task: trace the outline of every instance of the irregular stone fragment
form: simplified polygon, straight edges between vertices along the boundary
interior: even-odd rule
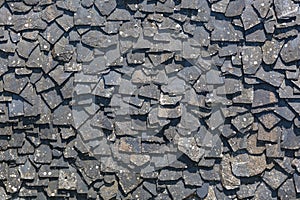
[[[52,5],[48,6],[42,11],[41,18],[47,22],[49,23],[51,22],[60,16],[63,15],[63,11],[57,9],[56,5]]]
[[[73,17],[68,15],[63,15],[63,16],[57,19],[56,18],[56,22],[65,30],[63,31],[69,31],[74,25]]]
[[[208,194],[209,187],[209,183],[204,183],[201,187],[197,188],[196,194],[201,198],[205,198]]]
[[[225,41],[236,42],[240,41],[243,37],[241,32],[237,30],[235,30],[233,26],[228,22],[223,21],[219,20],[215,20],[214,25],[214,29],[211,34],[211,40],[214,41],[221,41],[219,42]]]
[[[167,185],[168,190],[173,198],[175,200],[185,199],[186,198],[195,192],[195,189],[192,189],[184,187],[184,185],[182,181],[177,182],[175,185]]]
[[[19,171],[21,180],[22,179],[27,179],[32,180],[34,179],[36,174],[36,170],[32,164],[28,159],[23,166],[19,166]]]
[[[278,199],[277,198],[272,196],[272,192],[267,186],[264,182],[261,182],[261,183],[257,188],[254,194],[254,199],[272,200]]]
[[[21,94],[20,93],[24,88],[28,82],[28,78],[23,76],[16,76],[16,75],[12,73],[8,73],[3,76],[4,86],[4,90],[10,92],[17,94]]]
[[[119,176],[119,183],[121,187],[125,194],[127,194],[138,186],[142,181],[142,180],[139,175],[135,173],[122,172],[117,174],[118,178]]]
[[[64,33],[64,32],[57,24],[57,23],[53,22],[55,23],[50,23],[52,24],[48,26],[46,30],[42,33],[41,34],[49,43],[54,44],[57,42]]]
[[[283,45],[283,41],[280,42],[275,39],[270,40],[272,41],[268,40],[266,41],[262,47],[263,57],[263,61],[267,64],[274,64],[278,57],[280,51]]]
[[[296,150],[300,148],[300,136],[296,135],[293,129],[294,128],[283,128],[282,133],[282,137],[281,148],[285,149]]]
[[[162,170],[161,171],[158,177],[159,180],[164,181],[177,180],[181,178],[182,177],[182,173],[179,171],[178,171]]]
[[[244,47],[242,51],[242,56],[243,70],[245,74],[255,74],[259,67],[262,61],[262,52],[260,47],[254,46],[247,46],[249,47]]]
[[[268,129],[272,129],[281,119],[271,112],[267,113],[266,113],[258,117],[259,121],[263,124],[264,127]]]
[[[213,6],[211,7],[212,11],[221,13],[225,13],[227,7],[229,3],[229,0],[222,0],[217,2],[211,5]]]
[[[34,162],[39,163],[51,163],[52,157],[52,151],[48,145],[42,144],[35,150],[34,157]]]
[[[12,19],[12,17],[9,18],[13,20],[13,27],[11,28],[17,32],[25,30],[34,30],[39,29],[37,30],[42,30],[46,29],[47,25],[47,23],[43,21],[40,17],[40,13],[38,12],[29,12],[28,14],[24,15],[14,15]]]
[[[239,177],[251,177],[262,173],[265,169],[267,167],[265,155],[263,154],[259,156],[256,156],[244,154],[240,154],[233,157],[231,165],[233,174]]]
[[[278,189],[279,186],[287,179],[287,175],[286,175],[280,171],[274,168],[270,171],[266,171],[263,176],[263,180],[273,189],[275,190]]]
[[[246,41],[249,42],[257,42],[264,43],[266,39],[265,33],[264,30],[259,30],[261,29],[257,30],[251,33],[247,34],[246,35]]]
[[[21,185],[20,175],[17,169],[18,168],[9,168],[8,171],[8,177],[7,181],[4,181],[3,183],[5,187],[7,192],[10,193],[15,193],[20,189]]]
[[[281,135],[281,128],[277,126],[270,130],[266,131],[261,124],[260,126],[259,124],[258,129],[258,140],[265,141],[273,142],[277,142],[279,139]]]
[[[258,89],[254,91],[254,95],[253,100],[252,107],[255,107],[262,106],[270,104],[277,103],[278,101],[274,93],[271,91],[266,90],[262,89]]]
[[[230,17],[239,16],[241,15],[245,7],[245,1],[241,0],[233,0],[235,1],[230,1],[227,7],[225,14],[226,17]]]
[[[242,21],[244,26],[244,29],[247,30],[255,26],[260,23],[260,22],[259,18],[251,5],[247,5],[241,16]]]
[[[241,132],[245,132],[246,131],[248,127],[252,125],[254,121],[254,118],[251,113],[245,113],[247,114],[239,115],[232,120],[232,124]]]
[[[234,189],[239,187],[240,185],[240,179],[237,178],[232,174],[230,162],[230,157],[227,153],[225,156],[223,156],[220,167],[221,176],[221,180],[223,187],[224,187],[228,190]]]
[[[183,106],[179,105],[174,108],[170,108],[161,106],[159,106],[158,111],[158,117],[165,118],[177,118],[181,116],[182,114],[182,107]]]
[[[275,7],[276,15],[278,19],[287,19],[291,17],[294,17],[298,11],[299,7],[299,6],[292,1],[290,0],[285,0],[281,1],[279,0],[275,0],[274,3]]]
[[[276,87],[279,87],[282,83],[284,79],[284,74],[271,70],[273,71],[266,71],[261,67],[256,73],[257,77],[262,80],[269,84],[270,84]]]
[[[194,137],[188,137],[190,138],[183,137],[178,139],[178,149],[185,154],[192,160],[196,162],[199,162],[200,158],[202,157],[204,153],[204,149],[201,148],[197,146],[196,142]]]
[[[109,47],[113,45],[116,45],[118,41],[118,37],[116,35],[110,36],[105,35],[99,31],[94,30],[90,30],[92,31],[89,31],[82,36],[82,43],[92,47],[99,48],[105,48]]]
[[[22,41],[21,39],[19,43],[18,41],[17,50],[18,53],[21,57],[28,58],[33,49],[37,46],[38,43],[36,42],[32,42],[22,39]]]
[[[177,77],[173,77],[168,79],[168,85],[163,85],[161,88],[164,93],[169,93],[167,94],[174,95],[183,94],[185,92],[186,88],[185,81],[184,81],[181,79]]]
[[[54,46],[54,48],[52,50],[52,54],[53,58],[58,60],[61,61],[66,62],[70,61],[71,58],[73,54],[74,50],[72,45],[69,45],[69,41],[64,37],[62,37]]]
[[[300,37],[296,37],[288,41],[283,47],[280,53],[280,55],[283,61],[288,63],[291,62],[299,60],[300,50],[299,43],[300,45]]]
[[[282,184],[278,190],[278,196],[279,198],[284,200],[295,199],[296,197],[295,185],[292,178],[287,179],[283,184]]]
[[[77,180],[76,171],[72,166],[71,169],[65,170],[60,170],[59,172],[58,187],[59,189],[72,190],[76,190],[77,186]]]
[[[238,192],[237,190],[237,194],[238,198],[244,199],[245,198],[253,197],[257,188],[257,187],[259,183],[255,183],[253,184],[246,184],[248,185],[243,184],[240,186]]]
[[[100,0],[95,0],[94,5],[95,3],[95,5],[102,15],[106,15],[107,16],[111,14],[112,12],[116,7],[116,5],[117,5],[115,0],[110,1]]]
[[[276,107],[275,111],[274,112],[285,119],[289,121],[291,121],[295,118],[295,114],[286,106],[281,106],[283,107]]]

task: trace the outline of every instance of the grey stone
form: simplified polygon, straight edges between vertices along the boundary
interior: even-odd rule
[[[74,46],[70,45],[68,39],[64,37],[62,37],[54,46],[54,48],[52,50],[52,54],[53,58],[59,61],[67,62],[71,59],[74,52],[73,47]]]
[[[291,199],[295,199],[296,197],[295,185],[292,178],[290,178],[286,180],[281,186],[278,190],[278,197],[281,199],[286,200]]]
[[[278,198],[272,196],[272,192],[263,181],[257,188],[254,194],[254,198],[257,199],[268,200],[274,200]]]
[[[251,5],[247,5],[241,16],[242,21],[244,26],[244,29],[247,30],[255,26],[260,23],[260,20],[256,13]]]
[[[63,15],[63,11],[57,9],[56,5],[52,5],[48,6],[42,11],[41,18],[47,22],[49,23],[56,19],[57,18]]]
[[[299,60],[299,56],[300,52],[299,43],[300,37],[296,37],[288,41],[283,47],[280,53],[280,55],[283,61],[288,63],[291,62]]]
[[[274,112],[279,115],[285,119],[289,121],[292,121],[294,119],[295,115],[288,107],[284,106],[282,107],[277,107]]]
[[[235,156],[232,158],[232,164],[231,162],[232,170],[233,174],[239,177],[251,177],[262,173],[265,169],[267,167],[265,155],[263,154],[259,156],[248,155],[244,154],[240,154]]]
[[[168,185],[167,187],[170,194],[173,198],[175,200],[185,199],[186,198],[191,195],[195,192],[195,189],[192,189],[184,187],[184,183],[181,181],[178,182],[174,185]]]
[[[259,30],[261,29],[257,30],[251,33],[247,34],[246,35],[246,41],[249,42],[257,42],[264,43],[266,40],[266,38],[264,30]]]
[[[36,174],[36,170],[33,165],[28,159],[25,164],[21,166],[19,166],[19,170],[20,176],[21,179],[32,180],[35,178]]]
[[[247,46],[249,47],[244,47],[242,51],[242,56],[243,70],[245,74],[255,74],[259,67],[262,61],[262,51],[260,47],[254,46]]]
[[[278,99],[276,97],[274,92],[262,89],[258,89],[254,91],[254,95],[253,100],[252,107],[255,107],[267,105],[275,103],[279,102],[278,101]]]
[[[265,71],[262,67],[256,72],[256,76],[260,79],[271,85],[276,86],[274,87],[279,87],[282,83],[284,79],[284,74],[271,70],[273,71]]]
[[[190,137],[186,138],[187,137],[182,137],[178,139],[178,149],[185,154],[192,160],[195,162],[199,162],[200,158],[202,157],[204,153],[204,149],[201,148],[197,146],[196,141],[194,137]]]
[[[94,3],[95,5],[102,15],[106,15],[107,16],[111,14],[112,12],[116,7],[116,5],[117,5],[115,0],[110,1],[96,0],[95,1]]]
[[[204,198],[208,195],[209,186],[209,183],[204,183],[201,187],[197,188],[196,194],[199,196],[197,197]]]
[[[73,167],[69,167],[69,169],[67,170],[60,170],[59,172],[58,187],[59,189],[72,190],[76,190],[77,188],[77,180],[76,171]]]
[[[181,178],[182,176],[182,172],[178,171],[165,170],[161,170],[161,172],[159,174],[158,179],[161,181],[166,181],[177,180]]]
[[[45,102],[50,108],[50,109],[54,109],[62,102],[62,98],[61,97],[57,92],[58,91],[51,89],[53,90],[46,91],[48,92],[43,92],[42,95],[43,99]]]
[[[63,31],[69,31],[72,27],[73,29],[74,24],[73,17],[68,15],[64,15],[62,16],[57,19],[56,18],[56,22],[65,30]]]
[[[55,22],[53,23],[52,23],[47,27],[45,31],[41,33],[42,37],[46,39],[49,43],[53,45],[54,44],[59,40],[64,33],[64,31],[58,26],[56,22]]]
[[[35,42],[31,42],[23,39],[22,40],[21,39],[19,43],[18,41],[17,50],[18,53],[21,57],[28,58],[30,54],[37,45],[39,43]]]
[[[300,138],[299,136],[295,134],[293,128],[288,128],[290,129],[283,128],[281,147],[281,148],[286,149],[296,150],[300,148],[300,143],[299,145]]]
[[[265,113],[262,115],[258,117],[259,121],[262,123],[264,127],[268,129],[272,129],[275,125],[279,123],[281,119],[276,115],[271,112],[267,113]]]
[[[121,187],[125,194],[127,194],[138,186],[142,181],[142,180],[139,175],[135,173],[122,172],[117,174],[118,178],[119,176],[119,183]]]
[[[241,185],[240,180],[241,179],[236,178],[232,173],[231,169],[230,160],[231,159],[229,155],[225,155],[222,159],[220,167],[221,179],[222,185],[228,190],[234,189],[239,187]]]
[[[266,171],[263,176],[263,180],[273,189],[275,190],[278,189],[281,184],[286,180],[288,176],[274,168],[270,171]]]
[[[232,42],[236,42],[240,41],[243,37],[241,32],[237,30],[235,30],[231,23],[219,20],[214,20],[214,29],[211,34],[211,40],[214,41],[218,41],[220,42],[225,41]]]
[[[8,91],[16,94],[20,94],[20,93],[24,88],[28,82],[28,78],[23,76],[16,76],[12,73],[8,73],[3,76],[3,80],[4,84],[3,86],[5,91]]]
[[[231,122],[239,131],[244,133],[244,132],[248,130],[248,127],[252,125],[254,121],[254,118],[251,113],[245,113],[247,114],[239,115],[232,120]]]
[[[279,53],[283,45],[283,41],[280,42],[275,39],[270,40],[272,41],[268,40],[266,41],[262,47],[263,57],[263,61],[267,64],[274,64],[277,59],[279,55]]]
[[[105,48],[109,47],[113,45],[116,45],[118,41],[118,37],[114,35],[113,36],[109,36],[105,35],[99,31],[94,30],[90,30],[92,31],[89,31],[82,36],[82,43],[92,47],[99,48]]]
[[[281,1],[279,0],[275,0],[274,3],[275,7],[276,15],[278,19],[287,19],[295,16],[298,11],[299,7],[299,6],[292,1],[290,0],[285,0]]]
[[[240,16],[242,13],[245,7],[245,1],[241,0],[233,0],[235,1],[230,1],[227,7],[225,14],[226,17],[231,17]]]
[[[279,139],[281,135],[281,131],[282,131],[280,127],[277,126],[270,130],[266,130],[262,127],[264,126],[259,125],[258,128],[258,140],[265,141],[273,142],[277,142]]]

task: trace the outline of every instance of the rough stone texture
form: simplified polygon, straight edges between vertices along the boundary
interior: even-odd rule
[[[298,63],[300,56],[298,27],[299,23],[299,0],[160,0],[156,1],[142,0],[65,0],[61,1],[43,0],[6,1],[0,0],[0,181],[0,199],[189,199],[300,199],[300,138],[299,134],[300,88]]]

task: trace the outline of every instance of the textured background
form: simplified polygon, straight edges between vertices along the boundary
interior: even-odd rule
[[[164,199],[293,199],[300,198],[300,119],[300,85],[299,76],[300,44],[299,27],[300,13],[298,0],[99,0],[40,0],[0,1],[0,199]]]

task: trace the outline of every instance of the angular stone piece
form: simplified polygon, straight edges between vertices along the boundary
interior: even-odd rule
[[[225,41],[236,42],[240,41],[243,37],[241,32],[237,30],[235,30],[231,23],[221,20],[215,20],[214,25],[214,29],[211,34],[211,40],[214,41],[221,41],[219,42]]]
[[[70,190],[76,190],[77,188],[77,178],[76,173],[77,173],[75,169],[71,167],[71,169],[65,170],[60,170],[59,172],[58,187],[59,189]]]
[[[52,151],[48,145],[42,144],[35,150],[34,157],[34,162],[38,163],[42,163],[43,165],[43,163],[48,164],[46,163],[51,163],[52,157]]]
[[[252,125],[254,121],[254,118],[251,113],[245,113],[247,114],[239,115],[232,120],[232,124],[241,132],[245,132],[246,131],[248,127]]]
[[[223,156],[220,167],[221,179],[222,185],[228,190],[234,189],[239,187],[241,183],[240,184],[240,179],[237,178],[232,174],[230,162],[230,157],[227,153],[225,156]]]
[[[245,74],[255,74],[259,67],[262,61],[262,51],[260,47],[256,46],[247,46],[249,47],[244,47],[242,51],[242,56],[243,70]]]
[[[190,138],[182,137],[178,139],[178,149],[185,154],[192,160],[196,162],[199,162],[200,158],[202,157],[204,153],[204,149],[198,147],[196,141],[194,137],[188,137]]]
[[[283,61],[288,63],[291,62],[299,60],[300,50],[300,38],[299,36],[297,37],[292,39],[287,42],[283,47],[280,53],[280,55]]]
[[[244,29],[247,30],[255,26],[260,23],[260,20],[256,13],[251,5],[247,5],[241,16],[242,21],[244,26]]]
[[[118,37],[115,35],[111,36],[105,35],[99,31],[94,30],[90,30],[92,31],[89,31],[82,36],[82,43],[92,47],[99,48],[105,48],[109,47],[113,45],[116,45],[118,41]]]
[[[244,154],[240,154],[235,156],[232,158],[232,164],[231,162],[232,170],[233,174],[239,177],[251,177],[262,173],[265,169],[267,167],[265,155],[263,154],[259,156],[256,156]]]
[[[294,179],[290,178],[286,180],[281,186],[278,190],[278,197],[283,200],[286,200],[295,199],[296,197],[295,185],[293,180]]]
[[[286,180],[288,176],[274,168],[270,171],[266,171],[263,176],[263,180],[273,189],[275,190],[278,189],[281,184]]]
[[[291,0],[275,0],[274,3],[275,7],[276,15],[278,19],[288,19],[288,18],[296,16],[297,11],[298,13],[299,6],[296,4]]]
[[[258,117],[259,121],[263,124],[264,127],[268,129],[272,129],[281,119],[276,115],[271,112],[267,113],[266,113]]]
[[[43,33],[40,34],[42,35],[44,39],[46,39],[49,43],[54,44],[57,42],[64,33],[64,32],[57,24],[57,23],[53,22],[55,23],[51,23]]]
[[[117,4],[116,5],[116,0],[109,1],[101,0],[95,0],[94,5],[95,3],[96,8],[99,10],[102,15],[106,15],[107,16],[111,14],[114,9],[115,9]]]
[[[245,1],[243,0],[233,0],[235,1],[230,1],[227,7],[225,14],[226,17],[231,17],[240,16],[242,13],[245,7]]]
[[[252,107],[264,106],[270,104],[277,103],[278,101],[278,100],[273,92],[271,91],[266,90],[262,89],[258,89],[254,91],[254,95],[253,100]]]
[[[262,47],[263,57],[263,61],[267,64],[274,64],[278,57],[281,49],[283,46],[283,41],[280,42],[275,39],[271,39],[273,40],[267,40]]]
[[[271,85],[276,86],[274,87],[279,87],[282,83],[284,79],[284,74],[271,70],[273,71],[265,71],[262,67],[256,72],[256,76],[260,79]]]

